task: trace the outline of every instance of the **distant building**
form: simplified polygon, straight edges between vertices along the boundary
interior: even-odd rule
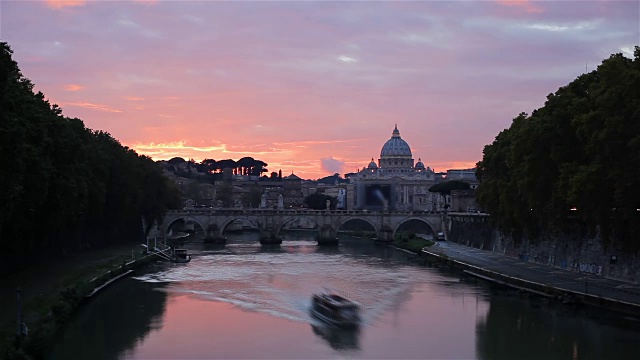
[[[386,141],[381,150],[380,157],[377,164],[372,158],[368,166],[353,174],[349,178],[354,185],[355,209],[382,210],[386,208],[390,210],[439,210],[444,209],[445,201],[439,194],[428,192],[429,188],[442,180],[442,176],[436,174],[430,167],[425,167],[420,158],[415,165],[410,146],[401,137],[397,125],[393,131],[390,139]]]
[[[447,170],[445,177],[446,181],[453,180],[457,180],[464,181],[469,183],[471,189],[475,189],[479,186],[479,182],[476,177],[476,171],[474,167],[470,169],[453,169]]]
[[[475,193],[476,189],[468,189],[464,190],[452,190],[450,196],[451,200],[450,205],[450,211],[459,212],[475,212],[479,210],[477,206]]]
[[[291,175],[284,177],[282,182],[284,207],[299,207],[303,205],[304,195],[302,189],[302,179],[294,174],[292,173]]]

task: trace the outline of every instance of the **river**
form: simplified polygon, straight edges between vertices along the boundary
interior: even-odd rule
[[[58,336],[48,358],[55,359],[419,359],[640,359],[640,322],[636,320],[591,309],[576,309],[512,290],[500,288],[450,270],[418,266],[410,261],[406,253],[384,246],[375,246],[370,240],[341,238],[339,248],[320,248],[309,236],[300,234],[287,235],[282,245],[274,248],[261,247],[254,233],[231,236],[225,248],[216,248],[194,243],[187,245],[194,259],[188,264],[158,263],[110,286],[78,311]],[[311,294],[331,289],[361,303],[364,325],[357,331],[335,330],[311,318],[308,313]]]

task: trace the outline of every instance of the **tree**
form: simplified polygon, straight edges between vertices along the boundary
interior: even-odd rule
[[[450,180],[431,186],[428,191],[434,193],[439,193],[442,195],[450,195],[451,190],[465,190],[470,188],[470,183],[459,180]]]
[[[636,46],[633,60],[616,53],[607,59],[594,71],[583,75],[549,95],[543,107],[532,112],[530,116],[524,113],[515,118],[509,128],[500,133],[492,144],[485,146],[482,159],[477,165],[477,175],[481,183],[477,193],[479,203],[492,215],[491,219],[502,230],[518,236],[526,234],[533,239],[543,230],[586,231],[592,235],[598,232],[606,239],[619,241],[630,249],[640,249],[640,216],[640,189],[637,185],[640,174],[640,70],[640,48]]]
[[[182,164],[186,162],[186,160],[180,157],[175,157],[167,161],[169,164],[174,165],[178,165]]]
[[[3,250],[0,256],[0,268],[13,270],[37,262],[41,253],[55,254],[95,246],[104,246],[119,242],[134,240],[139,241],[144,235],[140,221],[144,219],[148,227],[161,218],[168,208],[180,207],[179,191],[163,175],[160,167],[148,157],[139,155],[133,150],[123,146],[107,132],[89,130],[80,119],[64,117],[58,106],[47,101],[42,93],[34,93],[32,82],[22,75],[7,43],[0,41],[0,155],[0,168],[11,171],[0,172],[0,245]],[[170,162],[181,163],[184,159],[175,158]]]
[[[329,200],[330,202],[330,209],[335,210],[337,203],[337,198],[325,194],[319,193],[313,193],[304,198],[303,202],[308,208],[316,210],[322,210],[326,209],[326,201]]]
[[[216,193],[216,200],[222,201],[223,205],[223,207],[227,208],[232,207],[232,196],[233,186],[229,184],[223,184],[218,187]]]
[[[249,191],[243,195],[242,201],[244,206],[250,208],[255,208],[259,207],[261,202],[262,196],[262,189],[258,184],[254,184],[249,187]]]

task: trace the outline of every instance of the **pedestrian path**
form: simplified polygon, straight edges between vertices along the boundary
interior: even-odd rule
[[[620,302],[634,304],[640,307],[640,284],[611,279],[600,276],[570,271],[542,264],[529,262],[490,251],[473,248],[450,242],[439,242],[435,245],[424,249],[423,252],[438,256],[445,255],[451,259],[473,266],[510,277],[571,292],[604,298]]]

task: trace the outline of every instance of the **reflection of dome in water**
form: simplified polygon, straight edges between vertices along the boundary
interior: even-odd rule
[[[406,156],[411,157],[412,153],[410,148],[406,141],[402,139],[396,125],[393,131],[392,136],[383,146],[381,152],[381,158],[387,157],[402,156]]]

